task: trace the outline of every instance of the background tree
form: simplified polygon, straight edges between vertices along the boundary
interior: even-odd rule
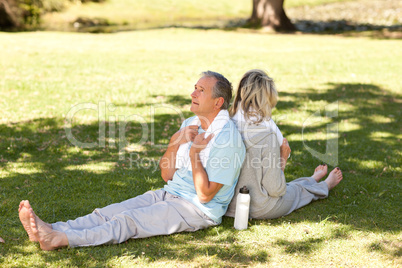
[[[21,23],[19,19],[18,13],[19,10],[16,2],[12,0],[0,0],[0,30],[9,28],[20,27]]]
[[[40,22],[40,17],[42,4],[42,0],[0,0],[0,30],[17,30],[28,29],[33,28],[38,26]]]
[[[272,29],[276,31],[295,31],[296,27],[292,23],[287,16],[283,7],[284,0],[253,0],[253,6],[251,18],[249,19],[249,23],[253,26],[262,27],[266,27]]]
[[[69,2],[76,2],[78,1],[83,3],[86,2],[102,2],[105,0],[0,0],[0,30],[24,30],[37,29],[40,25],[41,15],[47,12],[58,12],[62,11]]]

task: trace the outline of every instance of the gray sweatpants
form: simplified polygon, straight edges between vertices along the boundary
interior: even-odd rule
[[[87,246],[92,246],[104,244],[115,244],[123,242],[131,238],[141,238],[162,235],[166,235],[186,231],[190,232],[216,225],[216,223],[190,202],[180,197],[171,194],[163,190],[149,191],[144,194],[122,202],[110,205],[100,209],[95,209],[93,213],[76,219],[65,222],[59,222],[52,224],[53,229],[59,231],[64,232],[67,236],[70,247]]]
[[[311,177],[302,177],[304,178],[299,178],[288,183],[287,184],[286,191],[285,195],[281,197],[272,209],[268,211],[265,215],[260,218],[264,219],[272,219],[287,215],[297,209],[307,205],[313,201],[324,198],[328,197],[329,192],[327,183],[324,180],[318,183]]]

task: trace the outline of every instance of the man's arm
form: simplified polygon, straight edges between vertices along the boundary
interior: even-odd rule
[[[207,145],[210,140],[212,139],[213,135],[209,135],[209,138],[204,139],[205,132],[196,136],[193,144],[190,150],[190,156],[192,168],[194,186],[197,193],[198,198],[201,203],[207,203],[213,199],[217,192],[221,189],[223,185],[219,183],[209,181],[208,175],[205,170],[201,162],[199,154]]]
[[[168,147],[166,151],[162,157],[160,161],[159,166],[161,170],[161,176],[165,182],[172,180],[174,174],[176,170],[175,165],[177,152],[181,144],[185,143],[189,141],[193,141],[195,137],[198,133],[198,126],[188,126],[181,129],[174,134],[170,140]]]

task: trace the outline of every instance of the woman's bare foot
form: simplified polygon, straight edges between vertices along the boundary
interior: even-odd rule
[[[315,168],[314,174],[310,177],[313,177],[318,183],[327,173],[327,168],[328,168],[326,164],[325,165],[321,165],[317,166],[316,170]]]
[[[68,246],[68,239],[65,233],[57,231],[52,229],[51,225],[48,224],[39,219],[35,214],[32,208],[29,211],[29,215],[30,225],[32,233],[40,244],[41,249],[48,251],[53,250],[60,247]]]
[[[329,175],[325,181],[327,183],[328,187],[329,190],[333,189],[335,186],[339,184],[339,183],[343,178],[343,176],[341,171],[338,167],[331,171]]]
[[[30,211],[31,207],[28,200],[24,200],[20,202],[19,209],[19,217],[21,222],[29,237],[29,240],[33,242],[38,242],[38,241],[34,235],[32,233],[30,222]]]

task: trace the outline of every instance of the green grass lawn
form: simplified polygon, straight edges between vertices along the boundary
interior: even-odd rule
[[[276,35],[229,31],[185,29],[159,29],[111,34],[58,33],[54,32],[0,33],[0,178],[0,235],[6,242],[0,244],[0,266],[5,267],[130,267],[134,265],[161,266],[193,266],[330,267],[397,267],[402,265],[401,256],[401,162],[401,104],[402,84],[400,78],[402,63],[401,41],[320,35]],[[121,201],[164,185],[157,164],[171,135],[178,129],[183,116],[189,116],[190,94],[200,72],[210,69],[221,72],[237,85],[242,74],[252,68],[265,68],[276,80],[280,97],[274,116],[293,150],[285,172],[288,180],[309,175],[322,160],[314,157],[307,148],[324,154],[326,150],[327,125],[338,124],[338,166],[343,170],[344,180],[330,194],[328,199],[315,202],[283,218],[272,220],[250,220],[248,230],[235,231],[232,218],[224,218],[222,225],[202,231],[128,241],[124,244],[74,249],[66,248],[51,252],[42,252],[38,245],[30,242],[19,221],[17,211],[20,200],[29,199],[37,214],[49,222],[74,218],[91,212],[94,208]],[[65,131],[69,128],[78,141],[99,143],[93,148],[78,148],[71,143]],[[338,108],[332,118],[324,116],[327,107],[336,103]],[[64,119],[70,114],[76,109],[71,126]],[[95,105],[95,110],[83,109],[85,103]],[[99,118],[105,121],[105,128],[99,126]]]

